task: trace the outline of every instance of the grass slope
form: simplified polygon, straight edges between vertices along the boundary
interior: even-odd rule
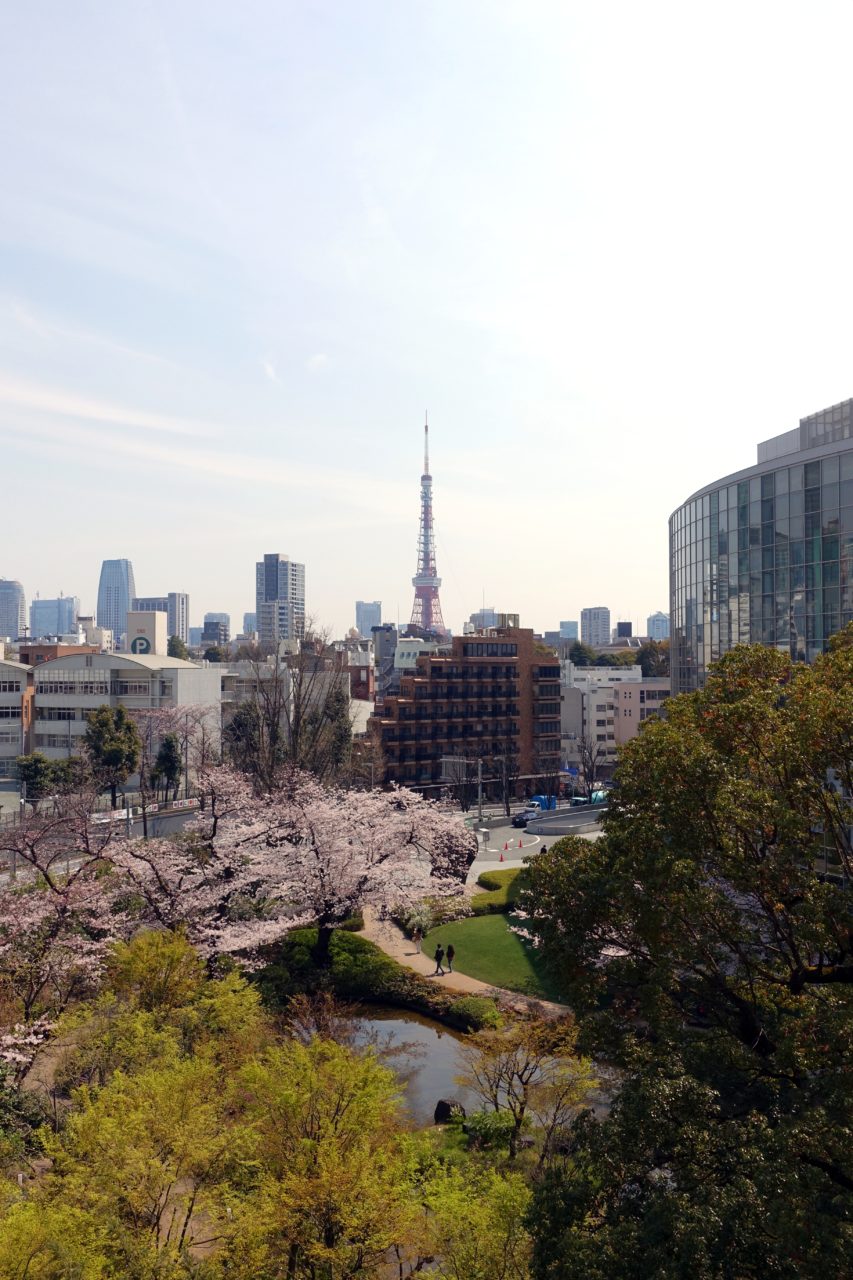
[[[487,983],[538,998],[561,1001],[561,993],[535,950],[510,930],[506,916],[502,914],[488,914],[458,920],[433,929],[424,940],[423,951],[431,957],[439,943],[446,948],[451,942],[456,951],[453,969]]]

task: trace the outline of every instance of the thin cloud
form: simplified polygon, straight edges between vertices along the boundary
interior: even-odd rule
[[[308,359],[307,366],[310,373],[315,373],[321,370],[327,366],[329,362],[328,354],[321,352],[313,355]]]
[[[221,427],[189,419],[154,413],[105,401],[86,398],[64,390],[53,390],[20,381],[0,372],[0,404],[92,422],[102,422],[120,426],[141,427],[149,430],[187,436],[208,437],[224,434]]]
[[[274,383],[280,384],[280,380],[273,364],[267,360],[263,360],[261,363],[261,368],[268,379]]]

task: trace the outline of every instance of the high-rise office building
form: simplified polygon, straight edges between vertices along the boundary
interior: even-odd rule
[[[671,674],[673,695],[703,686],[709,665],[739,643],[761,643],[778,649],[796,660],[811,661],[827,648],[832,635],[853,620],[853,399],[800,419],[799,427],[759,444],[756,465],[718,480],[694,493],[669,519],[670,568]]]
[[[66,635],[76,631],[79,612],[79,599],[75,596],[67,597],[63,596],[55,599],[35,599],[30,606],[30,638],[35,639],[48,636]]]
[[[0,638],[16,639],[24,636],[26,630],[27,614],[24,590],[20,582],[0,578]]]
[[[257,632],[257,614],[253,612],[245,612],[243,616],[243,635],[250,636]]]
[[[647,634],[649,638],[660,642],[669,638],[670,630],[669,615],[661,611],[657,611],[653,614],[648,616],[647,621]]]
[[[472,613],[469,618],[469,624],[473,631],[482,631],[487,629],[496,627],[498,624],[498,612],[492,607],[484,607],[479,610]]]
[[[262,561],[256,563],[256,602],[257,630],[260,643],[270,645],[276,644],[280,640],[300,640],[304,637],[305,623],[305,566],[277,553],[265,554]]]
[[[632,637],[632,623],[629,621],[618,621],[613,631],[613,641],[616,642]]]
[[[132,599],[136,596],[135,584],[132,564],[128,559],[103,560],[100,577],[97,601],[97,621],[100,626],[108,628],[112,631],[115,645],[126,632],[127,618]]]
[[[382,622],[381,615],[381,601],[366,602],[359,600],[355,604],[356,624],[356,629],[362,637],[370,638],[373,627],[381,626]]]
[[[594,648],[608,645],[610,641],[610,611],[608,607],[599,606],[581,609],[581,642]]]
[[[568,620],[559,622],[559,635],[561,640],[578,640],[578,629],[579,625],[577,620]]]
[[[169,638],[177,635],[186,645],[189,641],[189,594],[181,592],[172,592],[165,596],[155,597],[134,597],[131,610],[139,612],[165,612],[167,616],[167,630]]]

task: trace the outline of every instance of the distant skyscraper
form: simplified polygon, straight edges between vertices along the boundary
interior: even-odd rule
[[[75,596],[52,599],[37,599],[32,602],[30,608],[30,638],[35,639],[47,636],[68,634],[76,631],[79,612],[79,599]]]
[[[647,635],[652,639],[658,641],[669,639],[670,631],[670,624],[669,615],[661,611],[658,611],[647,618]]]
[[[176,635],[185,643],[189,643],[189,594],[180,592],[170,592],[167,596],[134,598],[132,604],[132,610],[147,612],[165,612],[167,616],[167,630],[169,638]]]
[[[448,632],[444,625],[439,595],[441,580],[437,575],[432,504],[432,479],[429,469],[428,442],[428,426],[425,422],[424,469],[421,479],[421,503],[417,571],[412,580],[415,593],[410,625],[422,629],[428,633],[433,632],[446,636]]]
[[[381,626],[381,601],[366,602],[358,600],[355,605],[356,619],[356,628],[361,636],[370,638],[373,626]]]
[[[243,616],[243,634],[247,636],[254,634],[257,630],[257,614],[253,612],[246,612]]]
[[[471,614],[469,620],[471,627],[476,631],[481,631],[498,626],[498,612],[492,607],[484,608]]]
[[[613,634],[614,640],[617,641],[632,637],[632,623],[629,621],[617,621],[616,627]]]
[[[20,582],[14,580],[0,579],[0,638],[5,637],[16,639],[24,636],[26,630],[27,614],[24,590]]]
[[[559,628],[559,633],[560,639],[567,640],[578,640],[578,629],[579,625],[577,620],[569,620],[567,621],[560,621]]]
[[[125,635],[127,627],[127,614],[130,609],[132,599],[136,596],[135,584],[132,563],[127,559],[103,560],[100,577],[97,602],[97,621],[100,626],[109,628],[113,633],[114,642],[118,647],[119,637]]]
[[[610,610],[606,607],[599,606],[582,609],[581,614],[581,642],[594,648],[610,644]]]
[[[208,612],[204,614],[203,621],[205,625],[212,623],[224,624],[228,630],[230,636],[230,614],[225,612]]]
[[[188,643],[191,648],[197,648],[201,645],[203,629],[202,627],[189,627],[189,639]]]
[[[260,644],[274,645],[279,640],[298,640],[303,638],[305,627],[305,566],[277,553],[265,554],[262,561],[256,563],[256,602],[257,630]]]

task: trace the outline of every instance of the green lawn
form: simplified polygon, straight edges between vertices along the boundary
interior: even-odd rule
[[[504,914],[490,914],[462,919],[434,929],[424,939],[423,952],[432,957],[439,942],[446,948],[451,942],[455,949],[454,970],[493,985],[539,998],[559,1001],[561,996],[553,979],[546,971],[536,951],[510,930],[507,918]]]

